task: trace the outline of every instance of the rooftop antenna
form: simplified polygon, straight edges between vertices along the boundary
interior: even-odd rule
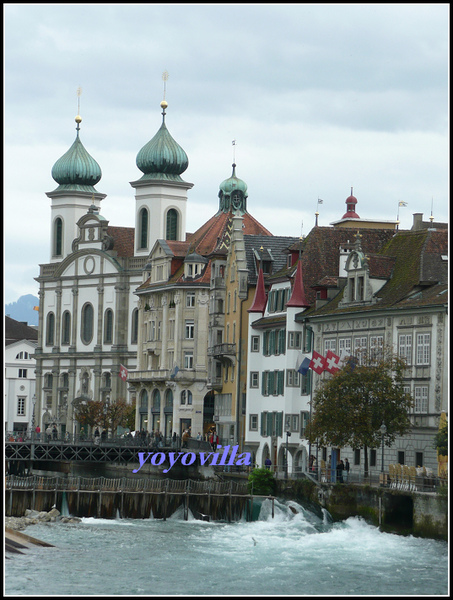
[[[431,209],[431,214],[429,218],[430,218],[431,223],[432,223],[434,219],[433,212],[433,198],[432,196]]]

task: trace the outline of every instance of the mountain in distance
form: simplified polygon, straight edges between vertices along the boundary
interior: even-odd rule
[[[28,325],[33,326],[38,326],[39,318],[39,312],[33,308],[39,306],[39,301],[38,297],[29,294],[20,297],[17,301],[5,305],[5,314],[15,320],[21,322],[27,322]]]

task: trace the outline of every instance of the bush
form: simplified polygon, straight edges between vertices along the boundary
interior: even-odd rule
[[[273,495],[275,491],[275,485],[276,483],[273,474],[269,469],[263,468],[255,468],[250,474],[248,480],[248,487],[249,493],[252,493],[256,495],[264,495],[266,496]]]

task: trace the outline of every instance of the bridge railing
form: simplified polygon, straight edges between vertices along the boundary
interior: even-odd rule
[[[142,478],[106,478],[102,477],[92,478],[71,476],[67,477],[46,477],[34,475],[26,477],[20,477],[9,474],[6,478],[6,490],[30,490],[69,491],[80,490],[84,491],[139,492],[166,492],[170,493],[213,494],[226,495],[230,494],[239,495],[244,495],[248,493],[246,483],[230,481],[226,482],[214,481],[179,480]]]

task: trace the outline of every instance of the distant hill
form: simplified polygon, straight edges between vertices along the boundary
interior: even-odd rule
[[[38,326],[39,318],[39,312],[34,310],[34,307],[39,305],[39,298],[30,294],[22,296],[15,302],[5,305],[5,315],[7,315],[19,322],[26,322],[32,326]]]

